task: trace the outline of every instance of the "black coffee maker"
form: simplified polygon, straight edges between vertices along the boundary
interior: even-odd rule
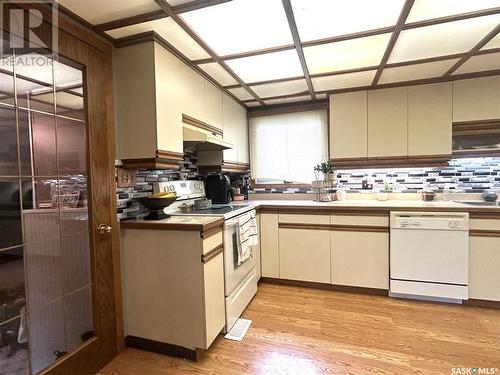
[[[228,177],[220,174],[210,175],[206,177],[205,183],[206,197],[209,199],[211,199],[213,204],[226,204],[230,203],[231,199],[231,188],[230,181]]]

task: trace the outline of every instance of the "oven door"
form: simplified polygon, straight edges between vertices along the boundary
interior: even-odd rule
[[[238,243],[239,239],[238,234],[239,219],[236,217],[225,222],[224,229],[224,256],[225,278],[225,295],[229,296],[235,289],[255,267],[257,258],[256,257],[255,251],[257,251],[257,247],[252,247],[252,253],[250,257],[240,265],[238,265]]]

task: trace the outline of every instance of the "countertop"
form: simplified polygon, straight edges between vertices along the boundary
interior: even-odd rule
[[[128,221],[124,221],[119,224],[122,229],[139,229],[162,230],[196,231],[202,232],[206,232],[218,227],[222,228],[225,220],[221,217],[195,216],[174,216],[160,220],[151,220],[137,219]]]
[[[389,200],[385,201],[369,200],[351,200],[327,202],[321,202],[301,200],[253,200],[247,202],[258,207],[268,209],[279,209],[283,208],[292,209],[309,209],[331,211],[339,210],[344,211],[352,210],[357,211],[363,210],[376,211],[412,210],[423,211],[427,210],[432,211],[439,211],[443,210],[482,213],[500,214],[500,207],[490,206],[481,206],[471,205],[449,201],[439,201],[427,202],[415,200]]]

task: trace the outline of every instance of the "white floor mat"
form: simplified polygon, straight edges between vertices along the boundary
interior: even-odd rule
[[[227,339],[238,341],[242,341],[252,322],[253,321],[245,319],[240,318],[236,322],[232,328],[225,336],[226,340]]]

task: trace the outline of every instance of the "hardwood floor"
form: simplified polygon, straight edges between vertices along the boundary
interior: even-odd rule
[[[194,363],[157,354],[128,349],[102,370],[98,375],[110,375],[221,374],[225,375],[248,374],[290,375],[335,374],[452,374],[453,367],[480,368],[494,369],[486,374],[500,374],[500,310],[400,300],[383,297],[265,284],[260,284],[258,293],[243,316],[254,321],[243,342],[229,341],[220,335],[198,363]]]

